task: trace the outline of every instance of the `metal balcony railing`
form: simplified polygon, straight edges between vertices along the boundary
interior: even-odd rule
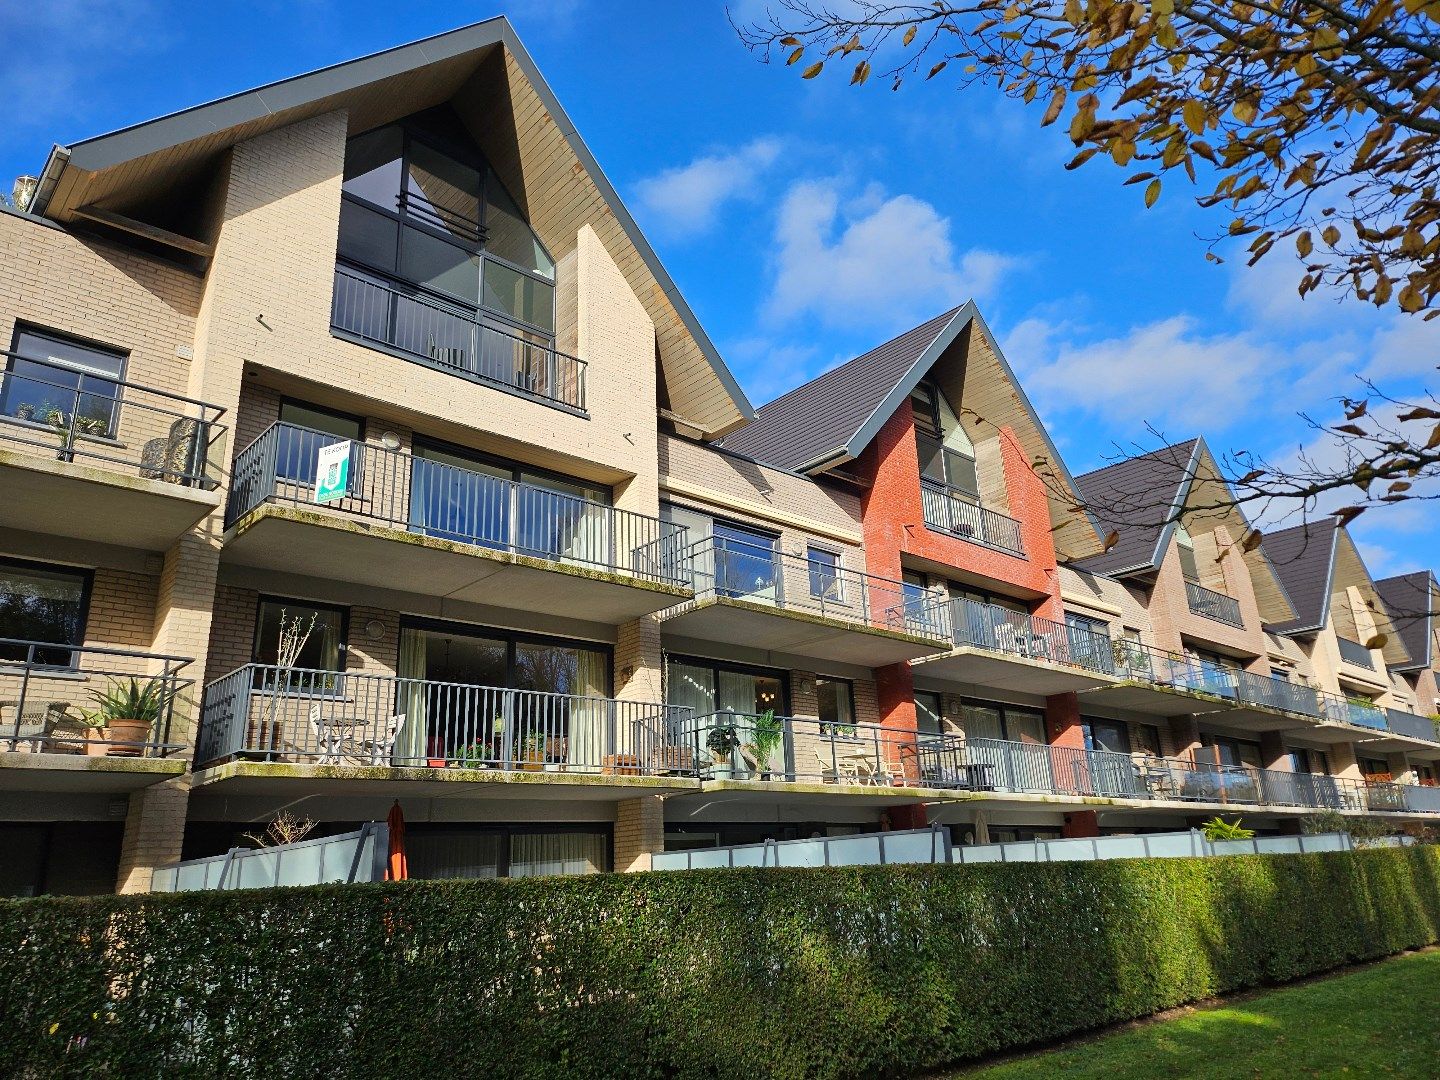
[[[556,350],[552,340],[507,326],[485,312],[464,307],[341,264],[336,266],[331,328],[345,335],[392,349],[420,364],[478,383],[493,386],[575,412],[586,411],[586,362]]]
[[[479,548],[501,551],[602,570],[689,589],[691,577],[685,527],[568,494],[469,470],[364,443],[352,441],[348,482],[343,498],[325,504],[324,509]],[[277,422],[240,453],[235,463],[226,520],[227,528],[265,501],[318,508],[314,501],[316,462],[320,448],[343,441],[330,434]]]
[[[1337,635],[1337,641],[1341,658],[1346,663],[1373,670],[1374,665],[1370,650],[1363,644]]]
[[[693,721],[693,739],[703,779],[801,782],[858,786],[957,786],[955,767],[964,741],[953,735],[924,734],[859,723],[832,724],[804,718],[724,711],[696,716]]]
[[[693,569],[696,596],[717,596],[773,606],[782,611],[797,611],[860,626],[926,637],[940,641],[949,640],[948,623],[943,605],[937,601],[907,597],[903,584],[839,565],[839,561],[824,561],[771,549],[757,543],[712,536],[689,546],[681,560]]]
[[[1189,612],[1237,628],[1244,628],[1238,601],[1234,598],[1207,588],[1187,579],[1185,583]]]
[[[592,774],[606,776],[697,776],[692,710],[668,705],[349,672],[334,672],[249,664],[206,686],[196,761],[199,767],[235,758],[309,764]]]
[[[210,490],[218,486],[218,469],[222,461],[226,429],[216,423],[226,410],[208,403],[125,380],[81,372],[74,368],[10,352],[0,352],[0,443],[23,446],[65,462],[79,461],[149,479]]]
[[[42,754],[85,754],[91,756],[165,757],[184,748],[171,738],[176,706],[193,681],[180,675],[192,658],[118,649],[81,647],[29,640],[0,638],[0,751]],[[142,690],[152,685],[157,697],[158,717],[125,718],[142,723],[105,726],[92,715],[100,708],[94,694],[128,688],[132,678]]]
[[[1440,742],[1440,725],[1432,718],[1394,709],[1387,709],[1385,712],[1387,729],[1393,733],[1434,742]]]
[[[1019,521],[1002,513],[987,509],[943,484],[921,477],[920,482],[924,519],[927,527],[958,538],[987,545],[1017,556],[1024,557]]]
[[[1320,693],[1322,719],[1332,723],[1342,723],[1384,731],[1388,729],[1387,718],[1385,710],[1367,701],[1326,693]]]
[[[1113,674],[1114,659],[1111,641],[1107,635],[1090,630],[968,599],[958,598],[947,603],[955,646],[960,647],[975,647],[1022,657],[1082,668],[1102,674]]]

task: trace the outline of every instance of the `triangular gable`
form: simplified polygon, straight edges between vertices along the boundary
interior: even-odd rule
[[[890,418],[907,403],[912,391],[956,346],[965,350],[953,370],[964,381],[957,394],[944,373],[936,380],[959,413],[961,424],[982,437],[994,431],[976,431],[976,425],[1010,426],[1047,489],[1057,551],[1071,559],[1098,552],[1101,538],[1097,523],[1087,514],[1072,512],[1079,500],[1075,483],[973,300],[930,320],[764,406],[754,423],[726,439],[726,447],[814,476],[858,458]]]
[[[1402,639],[1391,623],[1388,610],[1356,546],[1344,527],[1338,529],[1339,539],[1337,543],[1332,581],[1332,593],[1342,593],[1352,587],[1359,591],[1376,625],[1376,629],[1385,635],[1386,641],[1382,651],[1387,666],[1406,663],[1411,658]],[[1355,640],[1364,640],[1368,635],[1356,626],[1353,612],[1348,604],[1331,604],[1331,619],[1337,634]]]
[[[28,209],[64,223],[139,197],[156,197],[194,180],[230,147],[272,130],[342,108],[349,110],[351,135],[453,99],[460,104],[487,95],[510,104],[513,124],[481,143],[517,199],[527,192],[532,226],[553,251],[569,249],[581,224],[592,225],[654,323],[668,407],[709,437],[716,437],[754,415],[749,402],[504,16],[285,80],[53,150]]]
[[[1426,570],[1376,581],[1375,585],[1385,606],[1390,625],[1400,637],[1409,655],[1409,661],[1390,665],[1398,671],[1411,671],[1430,667],[1436,662],[1435,627],[1440,617],[1440,583],[1431,571]]]

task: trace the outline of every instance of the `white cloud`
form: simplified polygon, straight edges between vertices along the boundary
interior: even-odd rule
[[[729,153],[701,157],[684,166],[668,169],[637,184],[639,203],[648,218],[662,229],[676,236],[696,235],[714,226],[721,206],[732,199],[756,196],[758,178],[779,156],[781,145],[778,139],[765,136]]]
[[[934,314],[967,299],[988,297],[1014,260],[979,248],[957,253],[951,237],[951,222],[929,203],[908,194],[889,196],[874,184],[858,198],[843,202],[838,180],[806,180],[793,183],[782,202],[775,231],[774,288],[764,311],[770,322],[784,322],[810,314],[826,325],[845,328],[894,327]]]
[[[1034,318],[1023,321],[1007,336],[1003,350],[1024,373],[1025,385],[1042,409],[1058,411],[1078,408],[1104,418],[1128,438],[1139,437],[1141,427],[1148,422],[1176,439],[1229,425],[1242,416],[1268,386],[1264,374],[1274,368],[1277,356],[1268,346],[1245,333],[1204,335],[1195,319],[1181,315],[1130,328],[1125,334],[1083,344],[1072,341],[1076,329]]]

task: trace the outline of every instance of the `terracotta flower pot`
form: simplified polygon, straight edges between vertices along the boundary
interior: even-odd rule
[[[109,734],[105,728],[90,727],[86,730],[84,752],[88,756],[102,757],[109,753],[108,741]]]
[[[106,738],[109,744],[106,749],[109,756],[140,756],[143,751],[143,744],[148,741],[151,726],[149,721],[123,718],[108,720]]]

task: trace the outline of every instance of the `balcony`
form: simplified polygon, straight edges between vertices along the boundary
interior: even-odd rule
[[[297,780],[320,781],[319,792],[338,795],[472,795],[455,783],[496,784],[484,797],[633,798],[635,788],[659,793],[698,785],[691,710],[667,705],[350,672],[333,672],[249,664],[206,686],[196,754],[196,786],[257,793],[292,792]]]
[[[190,658],[116,649],[79,647],[16,639],[0,639],[0,791],[59,792],[114,794],[130,792],[184,773],[183,743],[171,737],[176,705],[193,681],[181,676]],[[158,696],[158,715],[148,725],[114,724],[98,727],[90,713],[100,710],[94,694],[128,686],[132,677],[142,688],[152,684]]]
[[[683,527],[560,492],[357,442],[350,444],[347,478],[325,505],[316,503],[315,468],[320,450],[337,442],[334,436],[284,423],[273,425],[237,457],[227,513],[226,559],[240,564],[472,602],[589,619],[618,625],[691,596],[691,577]]]
[[[1126,639],[1112,642],[1110,672],[1121,682],[1081,692],[1082,698],[1101,700],[1108,705],[1164,716],[1244,712],[1249,706],[1316,716],[1320,713],[1311,689],[1267,676],[1258,676],[1184,654],[1166,651]],[[1281,722],[1275,727],[1294,727],[1293,722]]]
[[[923,661],[916,670],[926,675],[974,685],[1048,695],[1088,688],[1112,681],[1112,649],[1109,636],[1040,617],[962,598],[945,603],[954,649],[950,653]]]
[[[902,584],[841,566],[838,559],[824,562],[741,541],[711,536],[692,545],[681,554],[681,563],[693,568],[696,599],[664,615],[664,630],[699,640],[734,643],[826,661],[874,667],[940,653],[949,647],[948,623],[942,604],[907,598]]]
[[[988,739],[969,739],[953,760],[963,769],[964,785],[969,790],[1046,796],[1063,799],[1104,798],[1153,803],[1196,803],[1219,809],[1233,807],[1440,814],[1440,789],[1356,780],[1241,766],[1229,766],[1178,759]]]
[[[1343,662],[1368,669],[1373,671],[1375,667],[1370,650],[1363,644],[1337,635],[1337,642],[1340,656]]]
[[[1238,601],[1232,597],[1206,588],[1195,582],[1187,579],[1185,585],[1189,611],[1193,614],[1239,629],[1243,629],[1243,622]]]
[[[222,460],[226,430],[217,423],[224,411],[216,406],[124,380],[77,375],[76,369],[12,353],[3,354],[12,370],[0,371],[0,520],[0,527],[89,539],[147,550],[165,550],[187,530],[220,506],[215,467]]]
[[[336,335],[455,376],[580,415],[586,413],[586,362],[556,350],[551,339],[525,332],[463,306],[340,264],[336,267],[332,309],[332,330]]]
[[[924,518],[927,528],[956,538],[980,544],[1023,558],[1024,554],[1019,521],[1004,514],[981,507],[978,503],[956,493],[944,484],[922,477],[920,481]]]
[[[802,797],[819,793],[852,796],[877,805],[913,801],[915,789],[953,789],[967,786],[956,757],[963,749],[963,740],[954,735],[919,734],[872,724],[830,724],[811,719],[740,713],[725,711],[694,717],[692,731],[703,781],[759,787],[763,785],[768,798],[789,795]]]

